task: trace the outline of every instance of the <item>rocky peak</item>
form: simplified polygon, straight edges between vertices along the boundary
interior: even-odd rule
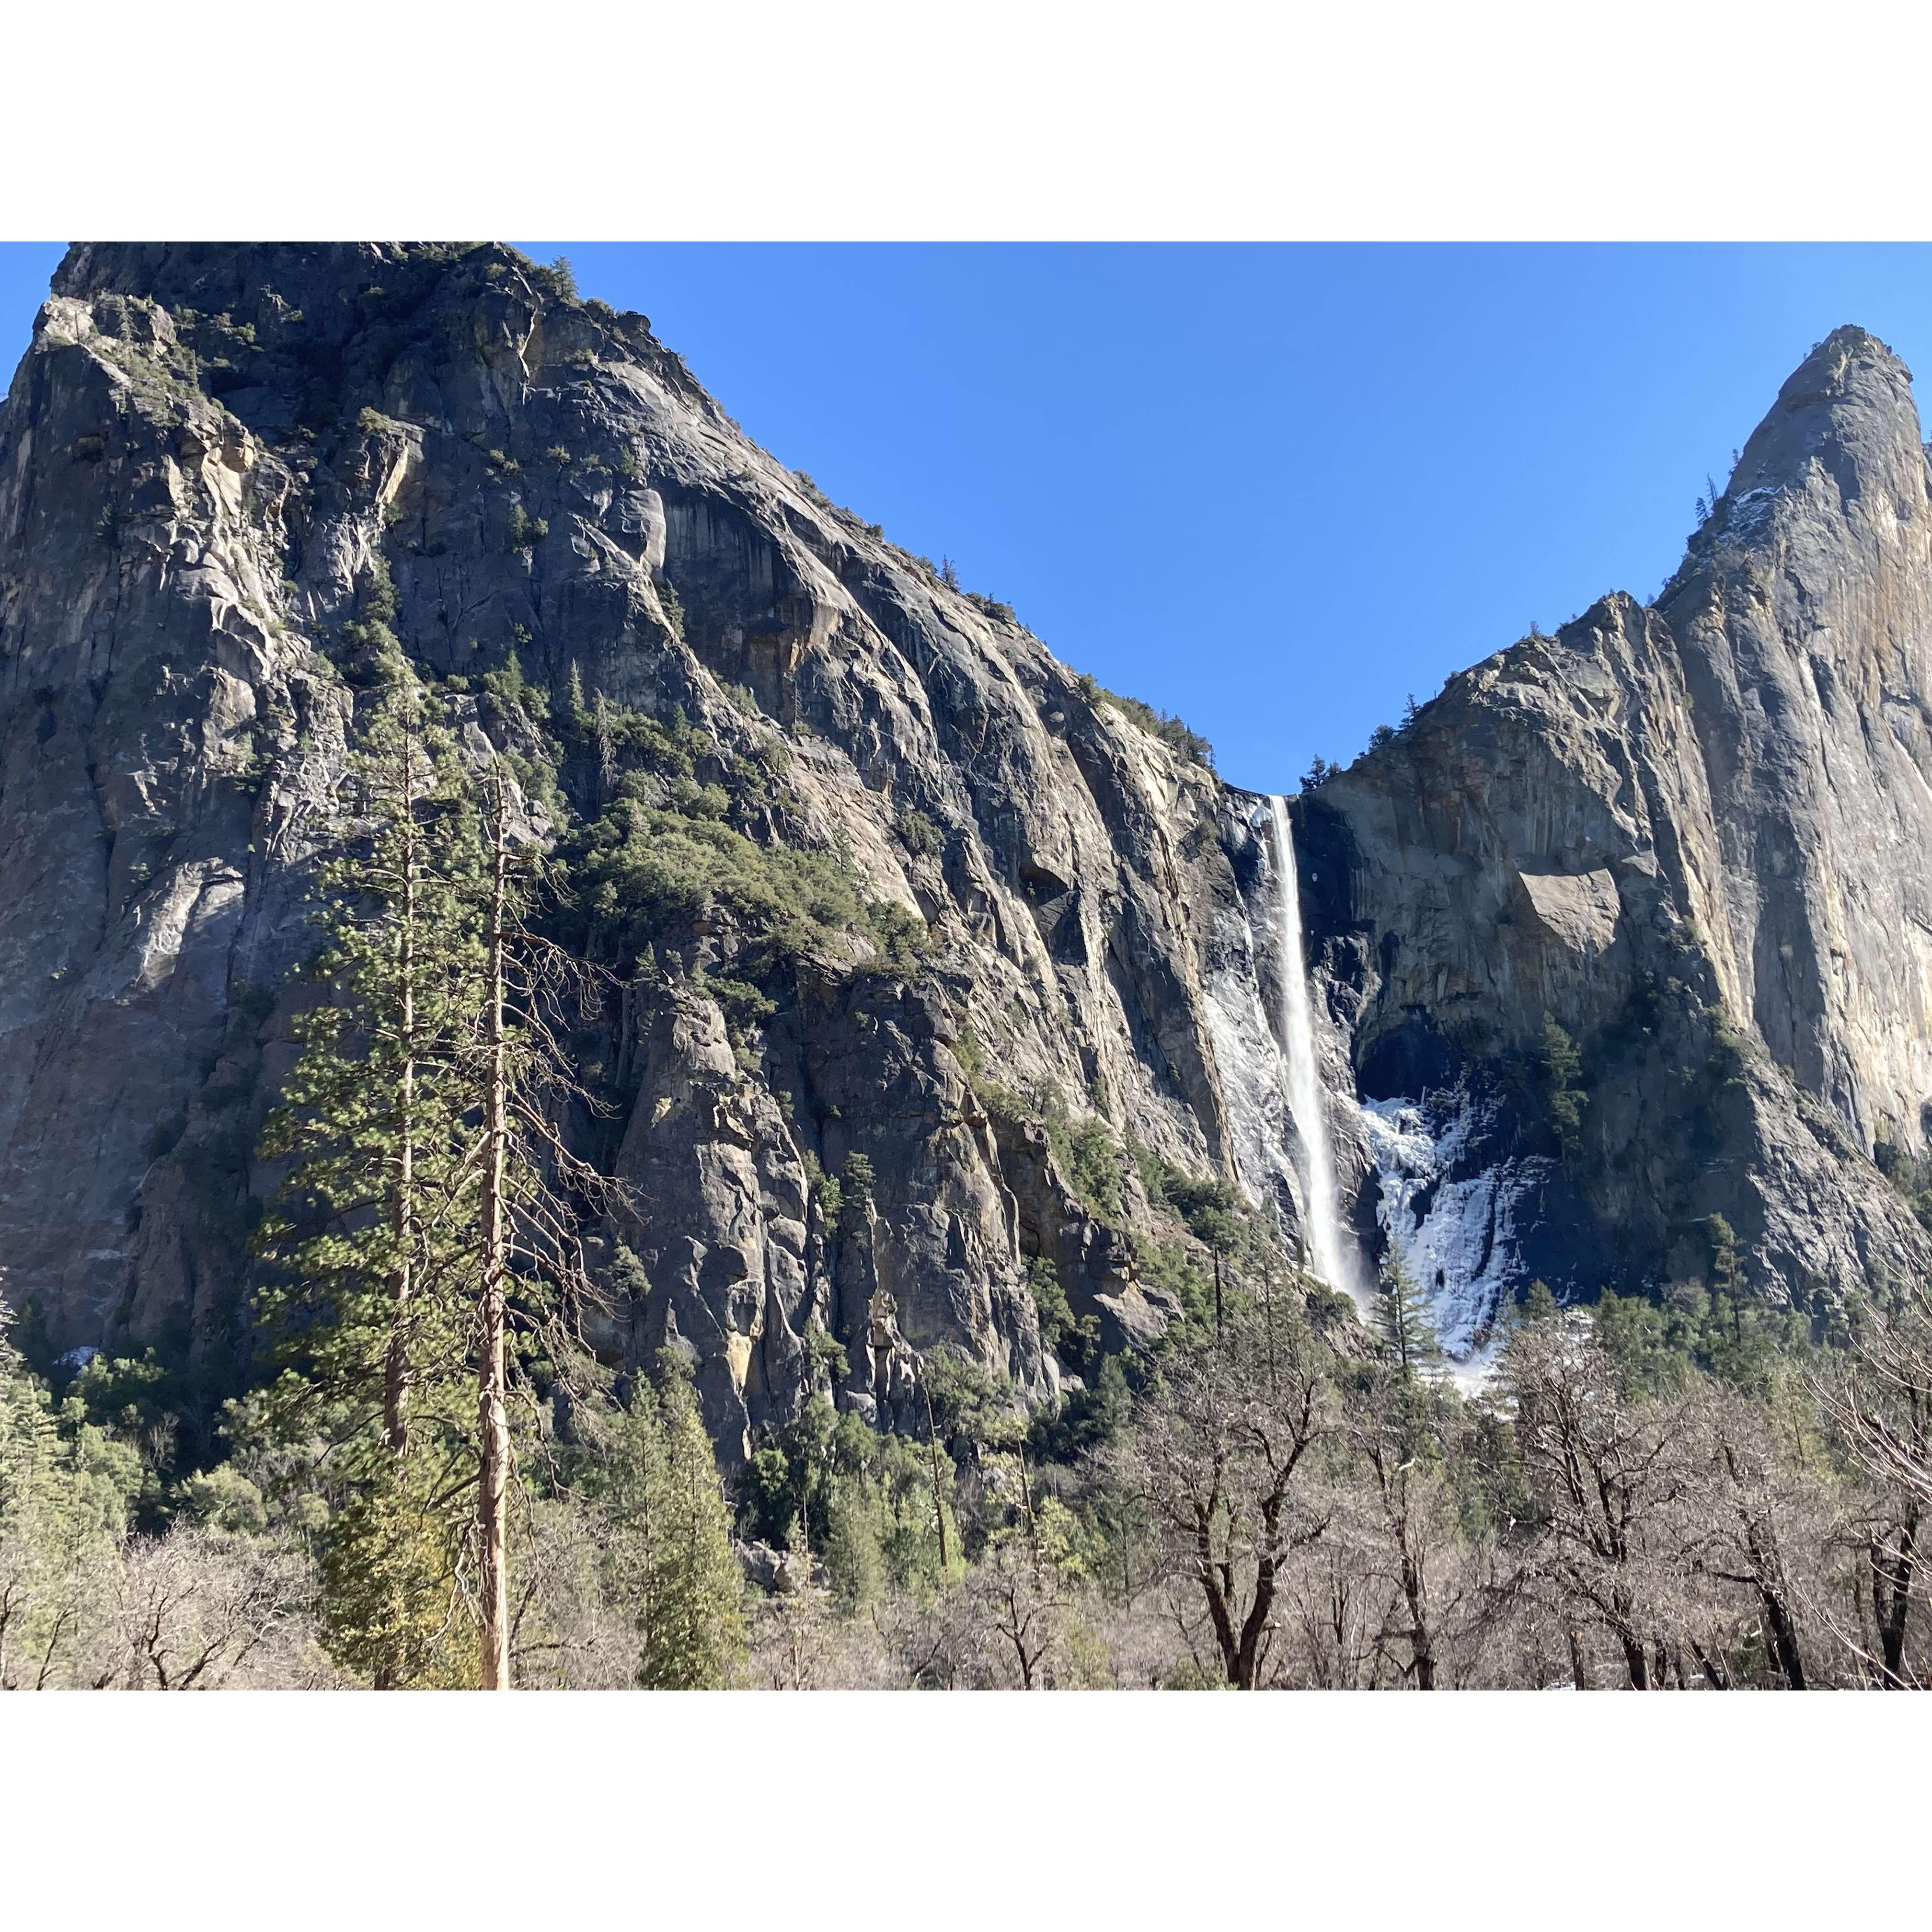
[[[1892,1269],[1921,1264],[1925,1239],[1865,1156],[1922,1144],[1932,1076],[1932,524],[1910,372],[1876,338],[1847,327],[1820,344],[1789,380],[1654,609],[1613,596],[1550,638],[1528,638],[1457,678],[1403,733],[1324,788],[1316,806],[1348,853],[1349,904],[1328,940],[1338,1009],[1349,1010],[1364,1090],[1390,1106],[1449,1093],[1433,1116],[1467,1172],[1382,1175],[1382,1192],[1418,1200],[1507,1169],[1515,1193],[1473,1245],[1513,1244],[1518,1268],[1550,1268],[1578,1286],[1695,1276],[1707,1262],[1702,1224],[1715,1213],[1745,1235],[1758,1279],[1793,1297],[1855,1288],[1876,1258]],[[1554,1101],[1544,1036],[1553,1025],[1578,1045],[1586,1105],[1574,1133],[1531,1125]]]
[[[1816,463],[1832,478],[1845,506],[1877,492],[1900,518],[1922,512],[1926,500],[1925,464],[1910,370],[1886,345],[1859,327],[1838,327],[1816,347],[1784,385],[1775,404],[1750,436],[1726,494],[1732,500],[1754,490],[1802,484],[1809,466]]]

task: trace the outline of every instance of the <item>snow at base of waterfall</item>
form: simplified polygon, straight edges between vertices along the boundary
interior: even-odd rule
[[[1496,1311],[1524,1272],[1518,1206],[1547,1178],[1554,1163],[1538,1156],[1478,1165],[1479,1145],[1492,1136],[1494,1103],[1460,1090],[1415,1100],[1400,1098],[1362,1102],[1361,1117],[1381,1184],[1378,1218],[1407,1274],[1430,1301],[1436,1330],[1458,1384],[1477,1387],[1492,1370],[1501,1340],[1496,1327]]]

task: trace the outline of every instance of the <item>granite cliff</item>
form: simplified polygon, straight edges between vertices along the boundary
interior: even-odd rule
[[[1026,1283],[1030,1260],[1058,1270],[1072,1309],[1118,1345],[1157,1333],[1173,1307],[1138,1281],[1130,1244],[1070,1186],[1066,1148],[1088,1117],[1192,1174],[1222,1170],[1230,1127],[1199,984],[1210,920],[1239,908],[1212,775],[1059,664],[1000,604],[963,592],[753,446],[638,316],[576,299],[558,277],[498,248],[80,246],[65,259],[0,419],[0,1232],[10,1298],[33,1306],[52,1346],[242,1347],[246,1235],[271,1180],[251,1152],[290,1049],[290,970],[314,942],[303,907],[315,830],[328,815],[358,696],[351,628],[380,565],[394,586],[395,630],[467,724],[523,760],[538,820],[589,820],[639,731],[677,767],[654,800],[678,824],[722,824],[748,846],[816,855],[807,889],[847,902],[746,982],[748,932],[724,901],[664,914],[607,1052],[627,1123],[608,1152],[643,1204],[637,1224],[607,1231],[646,1271],[625,1346],[680,1340],[697,1354],[708,1417],[728,1446],[796,1400],[806,1318],[815,1308],[852,1349],[851,1400],[890,1408],[910,1400],[911,1352],[951,1336],[1038,1398],[1058,1385]],[[598,710],[602,752],[586,759],[544,727],[574,692]],[[1122,1222],[1146,1206],[1138,1167],[1120,1159],[1100,1191]],[[826,1185],[857,1155],[871,1174],[827,1221]],[[870,1348],[867,1312],[878,1290],[892,1298],[889,1346]]]
[[[1658,1288],[1708,1273],[1712,1215],[1724,1216],[1760,1291],[1807,1306],[1924,1262],[1924,1236],[1870,1159],[1923,1153],[1929,1096],[1927,939],[1932,932],[1932,528],[1926,454],[1904,366],[1874,338],[1847,327],[1816,347],[1785,386],[1654,607],[1612,595],[1550,638],[1530,637],[1458,676],[1400,731],[1303,802],[1331,1005],[1366,1100],[1354,1168],[1382,1170],[1370,1196],[1409,1190],[1412,1229],[1443,1192],[1474,1222],[1422,1244],[1424,1264],[1461,1242],[1466,1274],[1540,1272],[1562,1288]],[[1578,1054],[1564,1120],[1553,1124],[1546,1028],[1553,1020]]]
[[[628,982],[585,1059],[617,1110],[595,1151],[630,1187],[637,1212],[598,1236],[621,1310],[600,1340],[614,1354],[682,1345],[728,1457],[796,1407],[814,1315],[846,1350],[842,1400],[886,1421],[910,1414],[919,1352],[950,1340],[1041,1401],[1100,1350],[1146,1343],[1180,1310],[1188,1204],[1238,1187],[1291,1247],[1304,1237],[1305,1155],[1283,1093],[1276,886],[1264,800],[1221,784],[1182,733],[1064,668],[1006,608],[904,551],[754,446],[650,330],[503,248],[88,244],[69,252],[0,416],[0,1254],[49,1351],[138,1345],[245,1367],[248,1234],[273,1180],[253,1151],[290,1048],[312,858],[356,725],[358,616],[386,584],[397,632],[478,748],[517,760],[532,836],[574,853],[586,888],[574,933]],[[1390,1233],[1420,1262],[1466,1351],[1532,1272],[1566,1290],[1667,1287],[1707,1268],[1710,1215],[1730,1221],[1760,1292],[1815,1300],[1924,1259],[1923,1236],[1870,1156],[1922,1149],[1932,1070],[1927,465],[1904,370],[1879,344],[1841,330],[1805,362],[1655,608],[1619,596],[1461,675],[1394,737],[1294,804],[1296,854],[1341,1190],[1367,1262]],[[716,876],[666,882],[667,853],[710,852]],[[1550,1024],[1577,1043],[1574,1086],[1551,1072]]]

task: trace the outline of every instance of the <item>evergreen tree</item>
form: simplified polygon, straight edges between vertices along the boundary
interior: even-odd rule
[[[47,1390],[29,1370],[10,1338],[11,1312],[0,1303],[0,1689],[33,1688],[60,1681],[64,1656],[82,1634],[81,1626],[98,1573],[116,1557],[125,1523],[124,1496],[88,1453],[90,1431],[77,1430],[64,1436]]]
[[[338,1663],[367,1675],[375,1688],[472,1688],[478,1683],[476,1646],[466,1639],[470,1619],[464,1593],[464,1521],[442,1504],[426,1458],[414,1456],[377,1466],[334,1519],[323,1544],[320,1608],[328,1646]]]
[[[1581,1084],[1581,1056],[1574,1040],[1550,1013],[1545,1012],[1540,1059],[1547,1115],[1565,1157],[1574,1154],[1580,1144],[1582,1111],[1586,1096]]]
[[[318,870],[323,947],[310,972],[326,996],[295,1022],[302,1053],[261,1142],[263,1154],[292,1165],[257,1242],[269,1271],[257,1302],[265,1327],[297,1376],[280,1385],[283,1408],[340,1407],[336,1427],[357,1441],[374,1433],[395,1457],[410,1448],[411,1396],[418,1385],[446,1378],[460,1356],[464,1222],[472,1214],[460,1048],[482,967],[476,908],[481,863],[468,788],[447,732],[430,720],[425,695],[407,664],[393,657],[369,730],[348,765],[356,814],[345,838]]]
[[[1705,1222],[1712,1250],[1709,1298],[1703,1330],[1702,1355],[1712,1373],[1736,1388],[1747,1390],[1761,1400],[1768,1400],[1785,1372],[1781,1358],[1786,1350],[1803,1346],[1809,1330],[1803,1318],[1790,1311],[1775,1311],[1750,1292],[1734,1229],[1723,1215],[1713,1214]]]
[[[1377,1328],[1394,1355],[1402,1379],[1408,1381],[1438,1364],[1443,1358],[1428,1300],[1408,1273],[1392,1244],[1382,1264],[1380,1289],[1376,1298],[1375,1316]]]
[[[270,1437],[314,1445],[344,1504],[326,1534],[322,1621],[338,1660],[381,1684],[470,1682],[508,1688],[508,1498],[512,1460],[508,1416],[518,1340],[549,1321],[566,1282],[580,1290],[573,1207],[565,1195],[609,1192],[564,1146],[554,1124],[570,1084],[550,1019],[572,978],[525,924],[534,866],[512,836],[513,781],[496,760],[478,786],[460,764],[452,736],[383,624],[371,620],[379,685],[370,723],[349,764],[359,817],[321,870],[325,944],[314,970],[329,998],[297,1023],[302,1054],[262,1141],[263,1153],[291,1165],[258,1245],[268,1271],[257,1301],[282,1372],[254,1412]],[[470,1643],[476,1668],[456,1659]]]
[[[632,1419],[643,1440],[644,1478],[638,1496],[644,1548],[638,1617],[640,1640],[637,1681],[643,1688],[688,1690],[722,1688],[743,1642],[743,1576],[731,1546],[730,1516],[722,1496],[712,1448],[702,1423],[689,1377],[681,1360],[661,1357],[661,1380],[656,1388],[641,1384],[633,1402]]]
[[[1561,1312],[1561,1307],[1550,1288],[1540,1278],[1532,1279],[1516,1308],[1516,1319],[1520,1324],[1532,1324],[1556,1318]]]
[[[302,1053],[261,1142],[263,1154],[290,1165],[256,1240],[266,1270],[256,1304],[279,1374],[256,1413],[269,1437],[318,1444],[332,1480],[353,1499],[331,1529],[325,1552],[322,1619],[340,1662],[366,1671],[379,1686],[452,1679],[433,1641],[460,1646],[462,1618],[452,1616],[460,1548],[424,1520],[473,1468],[471,1432],[461,1401],[474,1294],[473,1226],[478,1191],[465,1043],[480,994],[482,857],[472,790],[428,696],[382,622],[380,598],[370,625],[379,680],[371,718],[346,774],[355,816],[318,872],[323,946],[310,971],[326,996],[296,1022]]]

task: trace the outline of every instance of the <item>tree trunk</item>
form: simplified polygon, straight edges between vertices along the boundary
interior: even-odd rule
[[[384,1427],[386,1446],[399,1460],[407,1448],[408,1350],[407,1327],[413,1283],[416,1233],[414,1168],[416,1064],[415,981],[417,916],[418,826],[415,820],[415,738],[413,730],[405,727],[400,817],[404,864],[398,943],[399,994],[398,1031],[402,1060],[398,1096],[397,1184],[392,1214],[397,1252],[390,1282],[392,1309],[384,1374]]]
[[[1872,1550],[1874,1608],[1877,1622],[1886,1688],[1907,1688],[1904,1666],[1904,1643],[1916,1564],[1916,1543],[1920,1513],[1912,1508],[1899,1528],[1895,1544],[1888,1549],[1874,1541]]]
[[[1436,1688],[1436,1664],[1424,1587],[1419,1563],[1412,1556],[1405,1556],[1402,1564],[1404,1592],[1412,1621],[1410,1638],[1417,1688],[1425,1692]]]
[[[493,867],[488,932],[478,1420],[481,1458],[479,1501],[481,1622],[479,1633],[482,1688],[488,1690],[510,1688],[506,1540],[508,1446],[506,1401],[504,1333],[507,1265],[506,1220],[504,1198],[508,1132],[507,1048],[504,1018],[506,928],[508,880],[506,800],[500,773],[496,778],[492,823]]]
[[[1652,1688],[1648,1663],[1642,1639],[1624,1626],[1618,1624],[1616,1633],[1625,1659],[1630,1689],[1642,1691]]]
[[[934,1414],[922,1363],[919,1372],[920,1388],[926,1412],[928,1430],[928,1443],[942,1577],[950,1568],[947,1536]]]
[[[1577,1692],[1587,1692],[1593,1688],[1580,1631],[1574,1624],[1566,1624],[1564,1628],[1574,1688]]]
[[[1779,1592],[1767,1586],[1760,1585],[1760,1594],[1771,1637],[1771,1648],[1776,1662],[1790,1690],[1802,1691],[1808,1688],[1796,1629]]]

